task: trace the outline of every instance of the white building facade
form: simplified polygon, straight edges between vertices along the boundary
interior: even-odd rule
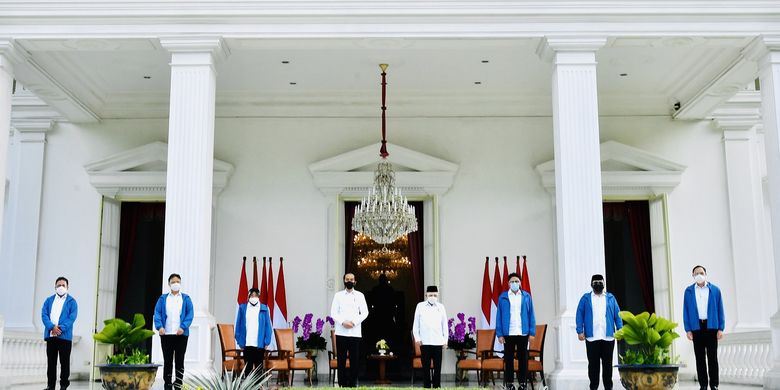
[[[545,369],[552,389],[578,389],[587,381],[585,349],[573,330],[577,300],[588,289],[591,274],[605,272],[602,202],[643,199],[649,202],[655,311],[682,323],[682,293],[696,264],[706,265],[711,281],[723,289],[727,320],[720,353],[722,382],[763,384],[767,388],[780,388],[780,316],[778,312],[780,265],[780,222],[780,5],[775,1],[498,1],[213,1],[0,1],[0,174],[6,182],[0,255],[0,385],[45,380],[45,362],[39,311],[57,276],[67,275],[80,309],[72,360],[73,375],[88,378],[103,352],[92,343],[91,333],[114,314],[121,202],[166,202],[163,275],[178,272],[197,309],[186,360],[192,372],[218,368],[219,347],[214,324],[233,321],[241,256],[284,256],[289,318],[311,312],[324,317],[344,271],[344,201],[359,197],[370,185],[379,136],[379,63],[388,63],[388,147],[403,191],[425,204],[425,282],[438,284],[449,314],[479,315],[484,256],[527,254],[537,320],[550,325],[545,350]],[[682,378],[693,378],[693,347],[683,336],[673,347],[684,363]],[[455,355],[447,353],[443,372],[453,374]]]

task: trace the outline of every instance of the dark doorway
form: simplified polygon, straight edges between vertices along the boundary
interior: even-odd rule
[[[164,231],[165,213],[165,203],[146,203],[123,202],[121,208],[119,255],[119,267],[117,283],[116,317],[131,322],[135,313],[143,313],[148,327],[152,326],[155,304],[161,293],[162,285]],[[147,354],[151,352],[151,338],[145,346]]]
[[[636,313],[640,313],[645,311],[654,312],[654,298],[652,260],[650,234],[649,205],[647,201],[627,201],[623,202],[607,202],[603,204],[605,256],[607,290],[615,296],[621,309]]]
[[[424,247],[423,201],[408,202],[414,206],[419,230],[408,235],[406,240],[400,240],[393,244],[387,245],[389,249],[401,252],[410,262],[410,268],[399,270],[396,275],[384,275],[370,272],[358,265],[362,251],[355,246],[355,233],[351,228],[355,208],[359,202],[345,202],[345,269],[355,274],[357,282],[357,289],[365,294],[369,309],[369,316],[363,324],[362,329],[361,361],[366,363],[362,367],[360,379],[371,380],[377,377],[378,370],[376,361],[365,359],[368,355],[376,353],[375,343],[381,339],[386,340],[392,352],[399,358],[387,363],[387,378],[398,380],[407,380],[411,374],[412,339],[411,334],[412,322],[416,304],[422,300],[424,295],[423,281]]]

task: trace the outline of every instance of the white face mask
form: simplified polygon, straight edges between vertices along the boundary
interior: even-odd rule
[[[65,286],[59,286],[55,288],[57,295],[62,296],[66,294],[68,290],[67,289]]]
[[[250,297],[249,299],[249,303],[253,305],[257,305],[259,302],[259,298],[257,297]]]
[[[180,291],[181,287],[181,284],[179,283],[171,283],[170,286],[171,291],[176,292]]]
[[[696,283],[701,284],[705,282],[706,280],[706,276],[703,274],[696,274],[694,277]]]
[[[433,304],[434,304],[438,301],[438,297],[434,296],[428,296],[427,299],[428,303]]]

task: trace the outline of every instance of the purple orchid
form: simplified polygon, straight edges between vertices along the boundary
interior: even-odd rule
[[[465,314],[461,312],[457,314],[457,318],[462,322],[466,321],[465,320]]]
[[[333,318],[329,316],[326,316],[326,322],[330,324],[330,326],[334,326],[335,324],[335,322]]]
[[[468,318],[468,332],[471,333],[475,333],[476,329],[476,318],[472,316]]]
[[[325,322],[325,321],[321,319],[317,319],[316,324],[316,333],[320,334],[322,333]]]
[[[292,325],[292,329],[294,333],[298,333],[299,328],[301,321],[300,317],[296,316],[293,320]]]

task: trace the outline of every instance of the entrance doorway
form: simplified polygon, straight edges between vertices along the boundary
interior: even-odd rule
[[[414,207],[419,229],[407,235],[406,240],[399,240],[392,244],[387,245],[388,250],[397,251],[399,257],[405,257],[409,263],[409,268],[400,268],[394,273],[377,271],[358,264],[365,251],[359,237],[357,247],[355,239],[356,234],[351,228],[355,208],[360,202],[345,202],[345,270],[355,274],[357,283],[356,289],[364,293],[369,307],[369,316],[363,324],[362,329],[361,362],[366,362],[361,371],[360,379],[372,380],[376,378],[378,371],[376,360],[369,360],[365,357],[376,352],[375,343],[381,339],[386,340],[397,359],[387,363],[386,374],[389,379],[408,379],[411,374],[410,360],[413,352],[411,332],[414,313],[417,303],[422,301],[424,294],[424,240],[423,201],[409,202]],[[383,247],[371,241],[379,250]]]
[[[161,293],[161,284],[163,267],[164,230],[165,220],[165,203],[122,202],[121,211],[115,315],[120,318],[130,322],[135,313],[143,313],[148,328],[152,326],[155,304]],[[146,353],[151,353],[151,338],[143,347]]]
[[[637,313],[647,311],[651,313],[655,312],[652,251],[651,243],[649,205],[648,201],[626,201],[622,202],[603,202],[605,258],[607,290],[615,296],[621,309]]]

